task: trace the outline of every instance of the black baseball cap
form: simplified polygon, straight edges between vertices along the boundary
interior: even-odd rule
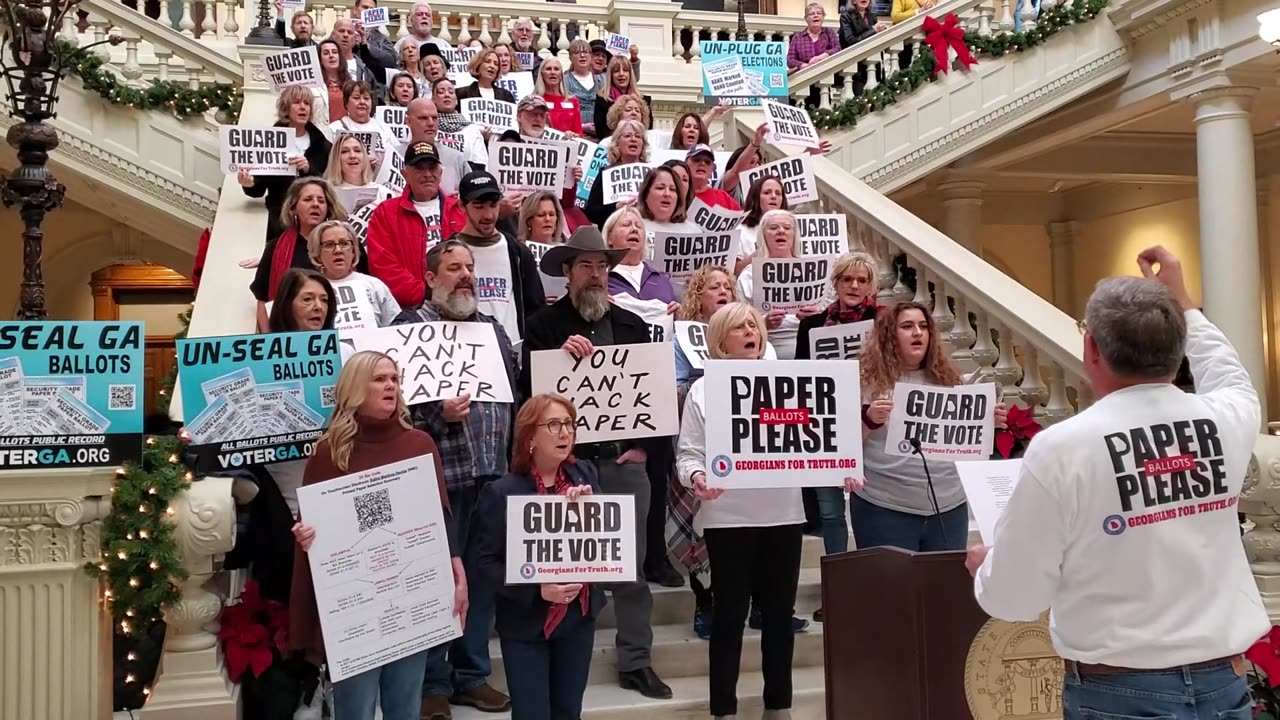
[[[483,171],[474,171],[464,176],[459,183],[459,195],[461,202],[465,204],[487,200],[498,200],[502,198],[503,194],[495,177],[490,173]]]
[[[508,129],[499,137],[499,141],[504,142],[523,142],[523,139],[519,131],[510,129]]]
[[[420,141],[409,144],[405,151],[404,158],[404,164],[408,166],[420,163],[431,163],[440,164],[440,157],[438,151],[435,145],[428,141]]]

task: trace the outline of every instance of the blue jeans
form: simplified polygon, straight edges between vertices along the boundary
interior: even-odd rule
[[[843,487],[816,487],[814,491],[819,511],[825,554],[842,553],[848,551],[848,524],[845,508],[845,499]]]
[[[449,644],[443,644],[429,649],[422,695],[442,695],[449,697],[471,691],[485,684],[491,672],[491,660],[489,650],[490,631],[494,613],[494,592],[484,584],[470,579],[478,576],[475,560],[476,552],[472,529],[476,527],[473,517],[481,487],[493,479],[486,477],[469,486],[448,490],[457,547],[461,549],[464,569],[468,578],[468,595],[469,603],[463,635]]]
[[[335,683],[333,687],[334,703],[334,717],[343,720],[373,720],[375,716],[375,704],[380,700],[383,720],[418,720],[421,706],[421,689],[424,670],[429,649]]]
[[[531,641],[500,640],[512,707],[512,720],[579,720],[591,662],[595,628],[595,620],[583,617],[579,602],[575,600],[564,618],[548,638]]]
[[[937,516],[907,513],[882,507],[863,499],[856,494],[851,494],[850,511],[855,540],[858,548],[863,549],[876,546],[891,546],[917,552],[953,550],[966,549],[968,530],[967,504],[962,504]]]
[[[1183,667],[1152,671],[1107,675],[1082,675],[1070,669],[1066,674],[1063,692],[1063,720],[1251,720],[1253,713],[1245,676],[1237,674],[1228,661],[1209,668],[1193,669]]]

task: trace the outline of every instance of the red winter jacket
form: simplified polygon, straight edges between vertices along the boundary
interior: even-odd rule
[[[427,230],[425,222],[414,206],[407,187],[402,197],[385,200],[372,212],[367,229],[366,242],[370,274],[384,282],[402,308],[422,304],[425,293],[425,257],[427,249]],[[461,230],[465,223],[465,214],[460,212],[458,196],[441,194],[441,224],[439,238],[447,238]],[[463,222],[456,220],[461,215]]]
[[[568,96],[544,95],[543,97],[550,107],[548,111],[548,125],[553,128],[562,132],[572,132],[577,135],[582,135],[582,123],[579,103],[577,98],[572,95]]]

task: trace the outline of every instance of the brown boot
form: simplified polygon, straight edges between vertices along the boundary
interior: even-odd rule
[[[496,713],[510,710],[510,701],[509,697],[485,683],[467,692],[455,694],[450,700],[451,704],[474,707],[482,712]]]
[[[451,720],[451,712],[448,697],[443,695],[429,695],[423,698],[420,708],[420,720]]]

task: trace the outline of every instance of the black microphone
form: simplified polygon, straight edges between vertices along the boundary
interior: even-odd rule
[[[908,443],[911,445],[913,454],[917,455],[921,458],[926,477],[927,486],[931,502],[935,515],[939,523],[944,541],[947,536],[946,531],[945,522],[941,515],[936,497],[936,494],[929,469],[927,459],[922,451],[921,444],[919,440],[913,437],[908,439]]]

